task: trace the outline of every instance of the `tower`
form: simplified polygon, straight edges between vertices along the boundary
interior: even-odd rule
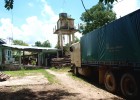
[[[67,17],[67,13],[60,13],[59,16],[59,18],[57,22],[57,26],[55,27],[54,34],[57,34],[58,36],[58,44],[57,44],[59,48],[61,48],[63,51],[63,44],[64,46],[63,38],[66,34],[67,35],[69,39],[68,40],[69,47],[73,42],[74,44],[74,33],[78,31],[77,30],[74,26],[74,19],[68,16]]]

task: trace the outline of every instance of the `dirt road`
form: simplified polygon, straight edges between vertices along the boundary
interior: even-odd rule
[[[52,74],[55,75],[58,82],[53,84],[50,84],[46,78],[40,74],[35,76],[28,76],[20,78],[12,78],[6,82],[5,83],[1,82],[0,83],[0,100],[123,100],[123,99],[106,91],[96,87],[93,85],[81,80],[74,79],[68,75],[67,74],[69,73],[62,73],[56,72],[48,69],[45,71],[47,71]],[[14,83],[15,81],[15,85]],[[12,82],[12,86],[11,84]]]
[[[74,93],[78,94],[75,96],[77,97],[81,100],[123,100],[123,99],[106,91],[88,83],[84,81],[80,80],[74,80],[72,77],[68,76],[68,73],[60,73],[49,70],[46,70],[50,73],[56,76],[60,82],[59,83],[66,88],[67,88],[67,89],[70,93]]]

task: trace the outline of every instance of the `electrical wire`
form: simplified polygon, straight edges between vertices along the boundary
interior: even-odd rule
[[[92,20],[92,16],[91,15],[86,8],[84,4],[83,0],[81,0],[81,2],[83,6],[83,8],[84,8],[86,12],[91,18]],[[117,2],[118,3],[113,4],[113,6],[123,1],[125,0],[121,0]]]
[[[81,0],[81,2],[83,6],[83,7],[88,14],[90,16],[91,16],[85,6],[83,0]]]
[[[88,12],[83,2],[83,0],[81,0],[81,2],[86,12],[88,13]]]
[[[83,0],[81,0],[81,2],[86,12],[91,18],[92,20],[92,17],[86,8],[84,4]]]

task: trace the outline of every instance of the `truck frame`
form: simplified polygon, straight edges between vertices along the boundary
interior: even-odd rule
[[[99,84],[104,84],[106,89],[110,92],[113,93],[117,92],[119,88],[124,96],[127,98],[135,98],[139,93],[139,88],[140,78],[139,80],[140,74],[140,16],[140,9],[127,15],[110,23],[83,36],[81,38],[80,42],[72,44],[70,48],[71,54],[71,62],[73,65],[74,74],[77,75],[82,74],[80,75],[88,76],[92,76],[97,79],[98,79]]]

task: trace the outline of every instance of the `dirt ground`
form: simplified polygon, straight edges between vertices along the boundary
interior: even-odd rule
[[[124,99],[110,93],[91,84],[84,81],[82,81],[76,80],[67,75],[67,73],[61,73],[52,71],[48,69],[45,71],[47,71],[52,74],[55,75],[58,80],[58,83],[52,84],[50,84],[46,78],[42,75],[41,74],[34,76],[28,76],[20,78],[16,77],[13,77],[6,81],[2,82],[0,82],[0,100],[124,100]]]

